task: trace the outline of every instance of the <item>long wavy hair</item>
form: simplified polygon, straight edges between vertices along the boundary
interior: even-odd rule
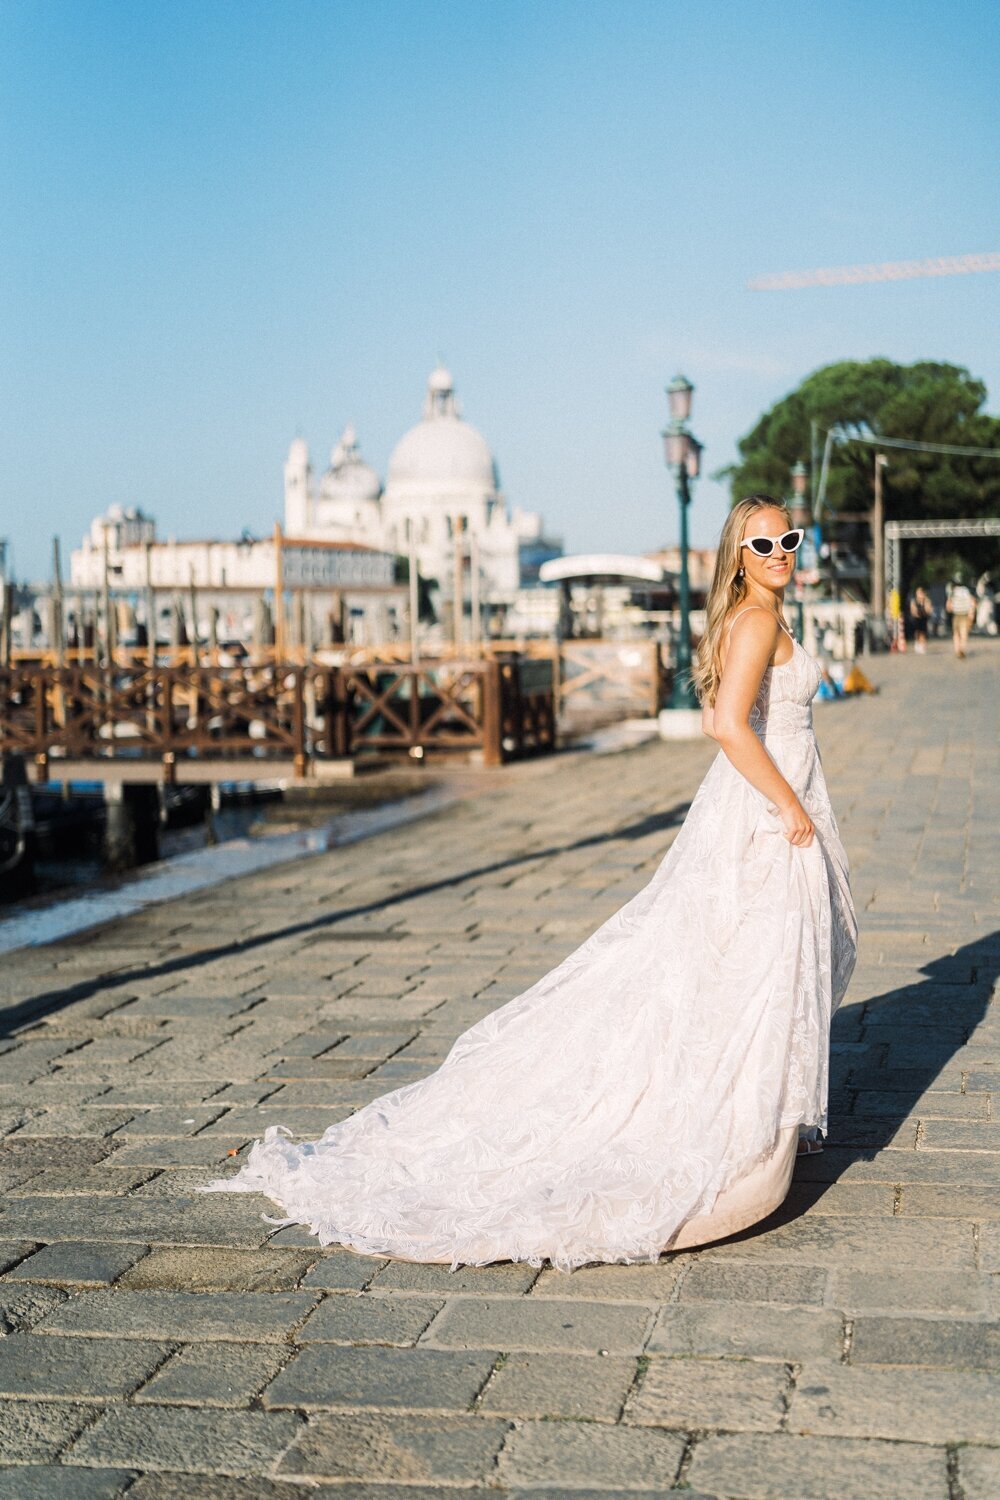
[[[753,494],[734,505],[722,528],[715,567],[706,603],[706,627],[697,651],[692,671],[692,681],[699,700],[702,704],[714,705],[721,676],[721,648],[725,623],[730,613],[747,595],[746,579],[740,576],[742,561],[741,542],[747,520],[757,512],[766,508],[775,508],[785,515],[791,528],[791,518],[786,504],[765,494]]]

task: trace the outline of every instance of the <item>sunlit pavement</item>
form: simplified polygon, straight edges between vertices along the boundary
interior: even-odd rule
[[[0,1316],[0,1497],[276,1497],[538,1493],[751,1497],[982,1500],[1000,1493],[996,1272],[1000,1272],[999,1128],[989,1106],[1000,1044],[992,987],[1000,968],[1000,642],[976,638],[964,663],[935,641],[928,656],[880,657],[865,665],[879,694],[815,710],[823,759],[848,852],[862,928],[860,965],[835,1027],[831,1137],[825,1154],[800,1163],[790,1198],[775,1218],[728,1243],[644,1265],[587,1268],[570,1276],[509,1265],[456,1272],[322,1251],[303,1230],[274,1230],[265,1199],[194,1194],[272,1122],[312,1135],[380,1092],[429,1072],[463,1028],[537,979],[650,878],[715,750],[709,743],[648,745],[618,756],[573,755],[498,772],[488,787],[424,823],[141,911],[92,933],[6,956],[0,974],[5,1021],[0,1049]]]

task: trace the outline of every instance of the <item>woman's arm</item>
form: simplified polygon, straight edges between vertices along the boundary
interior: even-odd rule
[[[739,772],[778,809],[786,836],[791,843],[804,847],[812,842],[813,826],[793,790],[749,724],[749,716],[764,673],[777,643],[779,627],[768,611],[755,609],[742,616],[733,629],[713,712],[713,733],[727,757]]]

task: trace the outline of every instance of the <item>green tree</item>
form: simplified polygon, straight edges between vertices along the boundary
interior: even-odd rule
[[[785,497],[789,491],[789,470],[797,460],[809,458],[812,421],[818,425],[821,445],[831,427],[849,437],[896,437],[928,442],[1000,449],[1000,419],[985,412],[986,386],[962,367],[926,360],[904,367],[886,359],[864,361],[844,361],[818,369],[768,411],[739,443],[740,461],[722,472],[731,479],[733,501],[760,490]],[[1000,515],[1000,460],[886,448],[889,464],[884,487],[885,520],[975,518]],[[826,497],[830,519],[869,513],[873,502],[874,448],[868,443],[844,441],[833,445]],[[960,561],[977,574],[1000,563],[1000,547],[993,540],[907,543],[906,557],[908,582],[932,581]],[[862,548],[867,542],[867,526],[855,522],[837,529],[844,540]]]

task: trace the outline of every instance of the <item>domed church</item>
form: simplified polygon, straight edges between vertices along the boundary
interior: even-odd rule
[[[344,540],[406,554],[411,532],[421,575],[436,580],[440,600],[452,598],[454,565],[453,539],[458,527],[463,533],[463,552],[468,559],[470,536],[477,541],[483,604],[510,605],[527,572],[537,576],[538,555],[560,556],[561,546],[543,540],[541,516],[517,509],[508,511],[494,458],[484,437],[463,419],[450,372],[439,365],[429,377],[421,420],[400,439],[390,457],[384,490],[375,470],[363,460],[353,426],[346,428],[331,454],[329,467],[315,486],[306,443],[297,437],[291,445],[285,467],[285,531],[290,538]]]

